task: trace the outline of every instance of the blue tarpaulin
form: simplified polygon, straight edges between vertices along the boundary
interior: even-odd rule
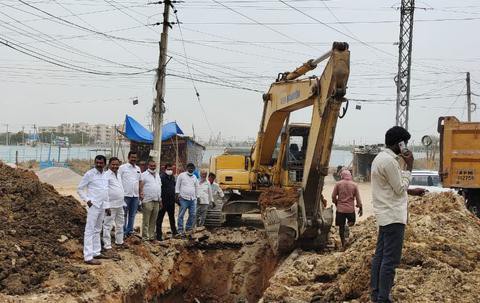
[[[137,121],[133,118],[127,115],[126,114],[125,123],[125,134],[128,139],[133,141],[147,143],[153,143],[153,133],[148,130]],[[167,140],[178,134],[184,134],[176,122],[170,122],[163,125],[162,130],[162,141]]]

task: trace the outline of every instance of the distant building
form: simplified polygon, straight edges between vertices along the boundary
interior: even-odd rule
[[[97,124],[93,125],[83,122],[77,123],[63,123],[58,126],[40,126],[38,129],[40,133],[47,133],[52,132],[67,135],[78,134],[82,133],[87,134],[87,136],[94,139],[96,143],[109,143],[114,138],[115,132],[115,128],[111,125],[101,124]]]
[[[55,126],[42,126],[38,127],[38,132],[41,133],[46,133],[57,132],[57,127]]]

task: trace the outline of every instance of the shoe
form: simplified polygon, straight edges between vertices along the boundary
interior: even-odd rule
[[[90,259],[92,260],[84,261],[85,264],[92,265],[100,265],[102,264],[101,261],[94,259]]]
[[[109,259],[109,257],[101,253],[101,254],[98,255],[93,257],[95,259]]]
[[[174,237],[176,239],[181,239],[186,237],[185,234],[181,233],[177,233]]]
[[[123,244],[116,244],[115,247],[117,249],[128,249],[129,247],[129,245],[125,243],[121,243]]]

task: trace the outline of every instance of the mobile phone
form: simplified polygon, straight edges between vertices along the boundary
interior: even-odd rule
[[[406,154],[409,151],[404,141],[401,141],[399,144],[400,151],[402,154]]]

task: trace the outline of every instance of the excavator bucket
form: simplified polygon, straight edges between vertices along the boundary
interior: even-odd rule
[[[270,207],[266,208],[262,215],[266,233],[267,233],[267,238],[272,249],[275,254],[280,254],[288,252],[294,249],[296,238],[297,240],[299,234],[298,225],[298,204],[294,203],[289,209],[278,209],[275,207]]]

